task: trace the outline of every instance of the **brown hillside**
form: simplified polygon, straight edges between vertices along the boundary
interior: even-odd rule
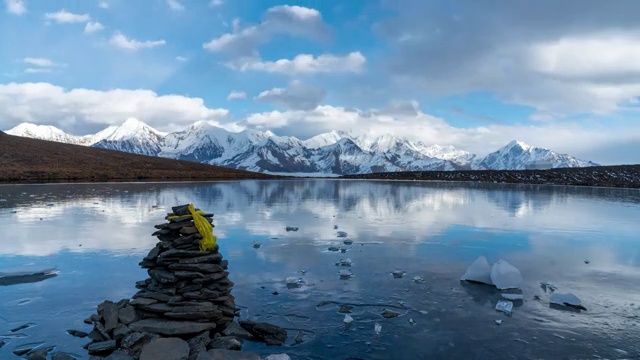
[[[0,182],[107,181],[156,180],[213,180],[259,178],[276,178],[273,176],[192,162],[137,155],[115,151],[27,138],[8,135],[0,131]]]

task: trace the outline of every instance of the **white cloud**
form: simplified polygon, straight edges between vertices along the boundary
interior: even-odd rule
[[[300,110],[310,110],[315,109],[326,96],[326,91],[323,89],[304,84],[298,81],[292,81],[287,88],[275,88],[261,92],[254,100],[279,105],[289,109]]]
[[[234,62],[230,62],[226,64],[229,67],[241,71],[259,71],[292,75],[322,73],[358,73],[364,70],[366,59],[360,52],[353,52],[344,56],[325,54],[315,57],[309,54],[302,54],[298,55],[292,59],[281,59],[274,61],[265,61],[248,58],[240,59]]]
[[[34,65],[42,67],[49,67],[56,66],[56,65],[52,60],[45,58],[39,58],[27,57],[23,59],[23,62],[27,64]]]
[[[227,97],[227,100],[233,100],[246,99],[247,97],[247,96],[246,92],[235,91],[231,91]]]
[[[186,57],[182,56],[177,56],[176,59],[177,61],[184,62],[188,60]]]
[[[26,11],[25,1],[23,0],[5,0],[6,6],[6,11],[9,13],[16,15],[21,15],[25,13]]]
[[[147,48],[152,48],[164,45],[166,44],[166,41],[162,39],[160,40],[155,40],[141,41],[133,39],[128,38],[124,35],[119,32],[113,35],[110,40],[111,44],[119,48],[129,50],[137,50]]]
[[[39,124],[54,124],[73,119],[76,123],[110,125],[118,125],[131,116],[162,130],[173,130],[182,129],[196,121],[203,120],[215,123],[228,117],[230,112],[225,109],[207,107],[202,99],[177,95],[160,95],[150,90],[134,90],[118,89],[103,91],[80,88],[68,90],[51,83],[18,83],[0,84],[0,128],[5,129],[10,128],[22,122],[31,122]]]
[[[318,10],[297,6],[282,5],[273,7],[267,10],[261,23],[240,30],[238,23],[234,21],[234,28],[232,33],[224,34],[204,44],[203,48],[209,51],[228,53],[243,56],[255,56],[258,47],[270,41],[272,37],[280,34],[321,40],[327,38],[329,31]]]
[[[185,9],[184,5],[178,0],[167,0],[166,2],[170,9],[174,11],[184,11]]]
[[[224,5],[224,1],[222,0],[211,0],[209,4],[210,7],[218,7]]]
[[[108,9],[110,6],[108,2],[106,1],[100,1],[98,5],[100,8],[104,9]]]
[[[51,69],[47,68],[27,68],[23,71],[26,73],[51,73],[52,71]]]
[[[65,23],[69,24],[74,23],[81,23],[88,22],[91,18],[89,14],[74,14],[63,9],[59,11],[52,13],[45,13],[45,19],[54,21],[61,24]]]
[[[84,33],[88,34],[92,34],[93,33],[98,32],[104,29],[104,27],[101,23],[97,22],[87,22],[84,29]]]

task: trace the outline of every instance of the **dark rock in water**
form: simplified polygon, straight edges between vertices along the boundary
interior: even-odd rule
[[[339,247],[335,246],[331,246],[327,249],[330,251],[334,251],[335,252],[340,250]]]
[[[0,340],[0,348],[2,348],[7,343],[6,340]]]
[[[118,310],[118,316],[119,320],[122,324],[127,325],[137,320],[137,315],[133,306],[128,305]],[[147,300],[151,300],[153,299],[149,299]]]
[[[211,254],[203,256],[187,258],[183,258],[179,259],[179,263],[182,264],[187,264],[206,263],[204,262],[209,263],[220,264],[222,260],[222,255],[218,253],[214,253],[216,254]]]
[[[235,322],[231,322],[222,332],[223,335],[230,336],[242,339],[250,340],[250,341],[254,340],[254,336]]]
[[[67,330],[67,333],[75,337],[84,338],[88,336],[88,333],[82,331],[74,330]]]
[[[343,231],[338,231],[336,236],[341,238],[349,236],[347,235],[349,234]]]
[[[284,229],[288,232],[294,231],[293,232],[300,230],[299,229],[298,227],[297,227],[288,226]]]
[[[212,323],[204,323],[185,321],[174,321],[158,319],[144,319],[130,324],[129,328],[135,331],[147,332],[164,335],[179,335],[194,334],[215,329],[216,324]]]
[[[17,327],[9,330],[11,332],[17,332],[21,330],[26,329],[32,326],[31,324],[24,324],[22,325]]]
[[[351,245],[353,244],[353,240],[349,239],[346,239],[342,242],[346,245]]]
[[[118,316],[119,310],[118,305],[110,301],[105,301],[103,308],[103,315],[105,326],[105,331],[109,332],[115,328],[118,322]]]
[[[349,305],[341,305],[341,306],[338,312],[341,313],[351,313],[351,311],[353,308],[353,306]]]
[[[51,360],[76,360],[76,358],[68,354],[61,352],[53,352],[51,356]],[[110,359],[108,360],[113,360],[111,359]]]
[[[103,359],[104,360],[134,360],[136,359],[132,356],[125,353],[121,351],[115,351],[110,355]]]
[[[155,260],[159,255],[161,251],[161,249],[159,245],[156,245],[149,253],[144,259],[144,260],[149,261],[155,261]]]
[[[179,216],[190,215],[191,213],[189,210],[189,204],[184,204],[186,205],[180,205],[172,207],[173,216],[174,215]]]
[[[173,273],[166,270],[158,269],[150,269],[152,270],[148,270],[148,273],[151,278],[159,283],[165,284],[177,282],[178,280],[176,276]]]
[[[102,335],[102,333],[97,330],[93,329],[88,335],[88,337],[94,341],[98,342],[102,341],[109,340],[109,338]]]
[[[274,325],[266,323],[258,323],[251,321],[240,321],[239,325],[246,330],[251,334],[257,339],[269,345],[277,345],[279,346],[283,344],[287,337],[287,331],[284,329]]]
[[[133,305],[137,306],[138,305],[148,305],[153,304],[158,302],[158,300],[150,298],[140,297],[139,297],[130,301],[130,304]]]
[[[18,356],[22,356],[26,354],[32,350],[36,346],[26,346],[28,347],[23,347],[19,349],[14,350],[13,353]]]
[[[179,338],[156,338],[143,347],[140,356],[139,360],[186,360],[189,356],[189,346],[187,342]]]
[[[116,341],[114,340],[107,340],[109,341],[98,342],[90,344],[87,349],[88,350],[90,354],[98,354],[107,352],[115,350],[116,346]]]
[[[392,318],[397,317],[401,314],[392,310],[384,309],[381,315],[382,317],[387,318]]]
[[[190,271],[204,273],[212,273],[223,272],[224,270],[220,265],[208,263],[204,263],[184,264],[175,263],[168,266],[169,270],[177,270]]]
[[[48,348],[43,348],[35,350],[27,354],[27,360],[47,360],[47,356],[50,351],[55,347],[46,347]]]
[[[223,336],[215,339],[208,345],[208,349],[215,349],[236,350],[241,350],[242,346],[242,342],[235,338],[230,336]]]

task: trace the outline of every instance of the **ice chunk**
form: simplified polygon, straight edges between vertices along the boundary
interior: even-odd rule
[[[283,353],[284,354],[272,354],[263,359],[267,360],[291,360],[291,359],[287,354]]]
[[[581,304],[581,300],[575,295],[572,293],[560,294],[562,293],[553,293],[550,298],[550,303],[552,304],[569,307],[582,310],[586,310],[586,308]]]
[[[344,258],[339,261],[339,265],[342,266],[346,266],[348,267],[352,266],[352,260],[349,258]]]
[[[504,320],[494,320],[495,324],[497,325],[501,325],[503,321]]]
[[[500,260],[493,265],[490,274],[491,280],[496,287],[501,290],[505,289],[509,289],[520,288],[523,282],[522,276],[519,270],[508,262],[504,260]]]
[[[461,280],[466,281],[470,281],[493,285],[491,274],[491,268],[487,260],[484,256],[480,256],[470,265],[466,272],[462,275]]]
[[[395,279],[396,278],[402,278],[404,274],[404,272],[400,270],[396,270],[392,272],[392,273]]]
[[[340,270],[339,273],[341,279],[345,279],[349,278],[353,275],[351,271],[347,270]]]
[[[496,305],[495,309],[508,315],[511,315],[513,307],[513,303],[511,301],[501,300],[496,304]]]
[[[414,276],[413,281],[416,283],[422,283],[426,280],[420,276]]]
[[[301,279],[300,279],[296,277],[288,277],[285,279],[286,285],[289,288],[295,288],[300,287],[302,283]]]
[[[524,298],[522,290],[518,289],[505,289],[507,290],[502,290],[501,293],[502,298],[509,300],[523,300]]]
[[[374,327],[374,331],[376,335],[380,335],[382,327],[379,323],[375,323]]]
[[[352,323],[354,319],[348,314],[346,314],[344,318],[343,322],[348,325]]]

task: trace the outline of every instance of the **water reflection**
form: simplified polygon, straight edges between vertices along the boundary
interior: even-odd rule
[[[60,276],[41,282],[0,287],[0,340],[7,327],[27,322],[35,323],[24,340],[14,339],[0,351],[0,359],[16,344],[45,340],[77,355],[83,342],[62,333],[68,328],[84,329],[82,321],[101,300],[127,298],[134,292],[133,283],[147,276],[136,263],[155,243],[152,226],[162,220],[170,205],[191,202],[213,213],[218,236],[236,286],[234,292],[245,316],[280,323],[307,340],[284,351],[305,358],[346,358],[350,356],[369,359],[404,358],[570,358],[575,354],[615,358],[618,351],[637,352],[640,335],[635,324],[640,315],[640,293],[632,291],[640,279],[640,225],[640,190],[517,185],[325,180],[251,181],[207,183],[99,184],[0,186],[0,218],[8,235],[0,240],[0,267],[40,261],[58,265]],[[494,290],[458,283],[459,274],[480,254],[493,261],[503,257],[520,268],[525,279],[525,302],[498,328],[493,321],[501,316],[492,309],[499,296]],[[548,308],[548,300],[539,287],[540,281],[551,281],[560,289],[578,294],[590,310],[585,314],[568,314]],[[317,308],[322,301],[355,305],[354,324],[345,330],[338,308]],[[353,260],[351,279],[341,281],[336,263],[345,256]],[[383,308],[402,307],[402,317],[384,320],[379,315]],[[304,285],[289,290],[284,280],[290,276],[303,278]],[[383,326],[381,338],[373,342],[373,324],[379,321]],[[354,244],[346,246],[336,231],[345,231]],[[347,254],[327,251],[329,245],[347,248]],[[397,268],[408,273],[401,279],[394,279],[391,272]],[[272,351],[248,343],[248,348],[264,353]],[[411,281],[415,275],[427,280],[421,285]],[[299,227],[299,231],[286,232],[286,226]],[[263,243],[259,250],[252,247],[254,240]],[[562,347],[551,356],[546,349]]]

